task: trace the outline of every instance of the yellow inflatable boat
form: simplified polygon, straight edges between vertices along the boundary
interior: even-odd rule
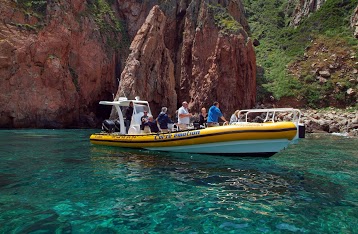
[[[176,131],[175,127],[170,133],[161,133],[141,134],[139,129],[140,123],[140,118],[145,110],[151,114],[148,102],[139,100],[129,100],[122,98],[117,101],[109,102],[103,101],[99,104],[109,105],[113,105],[117,110],[119,117],[113,125],[112,129],[91,135],[89,140],[94,144],[112,146],[144,149],[162,151],[197,153],[210,154],[253,155],[270,156],[285,148],[291,143],[295,143],[300,136],[303,137],[304,129],[300,128],[299,120],[300,114],[299,110],[295,109],[272,109],[250,110],[242,110],[240,115],[245,116],[245,121],[235,123],[231,125],[221,126],[206,128],[199,127],[183,131]],[[133,102],[134,108],[131,125],[126,135],[121,107],[128,106],[131,101]],[[279,112],[291,112],[295,121],[275,122],[275,115]],[[249,122],[251,115],[256,113],[256,117],[259,113],[266,113],[267,115],[263,123]],[[117,133],[113,128],[118,125]]]

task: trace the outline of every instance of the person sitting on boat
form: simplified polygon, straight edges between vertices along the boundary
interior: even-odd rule
[[[226,120],[219,108],[219,102],[214,101],[213,106],[210,107],[208,114],[207,126],[210,127],[217,126],[219,125],[218,121],[219,117],[226,123],[228,122]]]
[[[188,108],[188,104],[185,100],[182,104],[182,108],[181,106],[178,110],[178,125],[181,131],[182,130],[186,130],[188,127],[190,123],[190,117],[192,117],[192,116],[191,112],[190,114]]]
[[[149,115],[148,117],[148,113],[145,109],[143,112],[144,114],[141,118],[141,125],[140,127],[141,131],[145,131],[145,132],[149,131],[148,119]]]
[[[229,124],[230,123],[231,124],[236,122],[240,122],[240,119],[239,114],[240,110],[236,110],[232,116],[231,116]]]
[[[163,133],[167,133],[169,132],[168,127],[168,123],[173,123],[169,117],[167,113],[167,107],[162,107],[161,112],[158,116],[157,119],[156,119],[159,124],[159,126],[161,130]]]
[[[159,131],[159,127],[158,129],[157,121],[152,117],[154,116],[150,116],[148,117],[148,121],[147,123],[149,127],[151,132],[154,133],[158,133]]]
[[[199,116],[199,125],[201,126],[205,126],[207,123],[208,114],[205,107],[204,106],[201,110],[201,112]]]
[[[126,111],[125,114],[126,118],[125,123],[126,128],[126,132],[127,134],[130,126],[133,113],[133,104],[132,100],[129,104],[129,106]]]

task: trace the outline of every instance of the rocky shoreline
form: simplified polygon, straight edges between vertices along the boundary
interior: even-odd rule
[[[356,110],[342,109],[335,109],[331,109],[315,110],[311,109],[307,109],[301,110],[302,114],[301,120],[305,124],[307,133],[321,133],[325,132],[330,133],[338,133],[350,136],[358,137],[358,113]]]

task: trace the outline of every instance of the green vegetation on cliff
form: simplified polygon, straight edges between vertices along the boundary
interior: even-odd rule
[[[352,89],[357,91],[357,82],[351,80],[358,74],[353,74],[356,53],[358,45],[357,39],[354,38],[352,30],[349,26],[349,20],[356,5],[356,0],[327,0],[319,10],[303,20],[297,28],[289,26],[295,5],[288,5],[287,1],[281,0],[266,1],[262,0],[243,0],[253,39],[257,38],[260,42],[260,46],[256,47],[257,64],[263,68],[264,72],[259,73],[258,80],[259,90],[258,101],[262,101],[272,94],[277,100],[286,97],[293,97],[300,100],[304,104],[311,107],[323,107],[332,105],[339,106],[355,105],[357,94],[348,95],[347,90]],[[330,71],[330,76],[324,78],[320,77],[320,71]]]
[[[43,0],[16,0],[17,5],[20,10],[24,13],[25,17],[25,21],[27,21],[27,23],[14,23],[17,27],[23,29],[36,31],[44,26],[43,21],[46,15],[47,3],[47,1]],[[35,18],[37,20],[30,20],[31,18]]]
[[[111,1],[101,0],[93,0],[89,6],[90,9],[92,13],[95,17],[94,18],[101,31],[106,32],[110,31],[119,32],[123,31],[123,27],[119,20],[115,17],[115,14],[110,5]]]
[[[237,33],[243,29],[242,25],[232,17],[229,13],[227,9],[218,4],[216,5],[208,4],[209,9],[212,13],[214,17],[215,23],[221,30],[222,31],[228,33]]]
[[[27,10],[37,14],[38,16],[42,16],[46,14],[47,1],[45,0],[19,0],[15,1],[19,4],[19,6]]]
[[[107,45],[111,48],[116,48],[114,49],[123,48],[128,48],[130,43],[128,35],[126,31],[126,26],[123,20],[119,19],[118,15],[114,9],[116,2],[115,0],[86,0],[86,9],[84,12],[80,12],[77,16],[78,21],[81,21],[81,17],[85,16],[90,18],[94,20],[100,32],[105,39]],[[51,8],[59,8],[65,11],[64,5],[66,5],[65,3],[57,0],[53,1],[37,0],[17,0],[16,2],[18,7],[25,13],[25,16],[32,16],[38,19],[35,24],[23,24],[15,23],[20,28],[31,30],[36,30],[46,24],[46,14],[49,9],[51,12]],[[121,39],[119,41],[118,37],[119,33],[121,35]]]
[[[129,44],[129,39],[125,29],[125,25],[124,21],[122,21],[115,15],[115,11],[113,10],[111,5],[116,2],[113,0],[88,0],[89,6],[89,10],[90,14],[94,19],[101,33],[106,37],[107,43],[110,47],[115,49],[122,48],[128,48],[130,43]],[[117,34],[121,33],[121,40],[118,40]]]

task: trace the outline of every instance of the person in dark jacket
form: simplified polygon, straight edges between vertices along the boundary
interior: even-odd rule
[[[140,128],[143,132],[144,130],[146,125],[147,127],[148,125],[148,121],[149,115],[148,117],[148,113],[146,110],[143,112],[144,114],[141,118],[141,123]]]
[[[199,116],[199,122],[200,126],[205,126],[207,122],[208,114],[205,107],[204,106],[201,110],[201,112]]]
[[[148,122],[147,123],[149,127],[151,132],[154,133],[158,133],[159,131],[158,124],[157,126],[157,122],[158,121],[154,120],[153,116],[149,116],[148,118]]]
[[[125,114],[126,119],[125,120],[126,132],[127,134],[130,126],[133,113],[133,104],[132,100],[129,104],[129,106],[126,111]]]
[[[167,113],[167,107],[162,107],[161,112],[158,116],[157,119],[158,124],[159,122],[159,126],[161,130],[163,133],[167,133],[169,132],[168,127],[168,123],[173,123],[169,117]]]

